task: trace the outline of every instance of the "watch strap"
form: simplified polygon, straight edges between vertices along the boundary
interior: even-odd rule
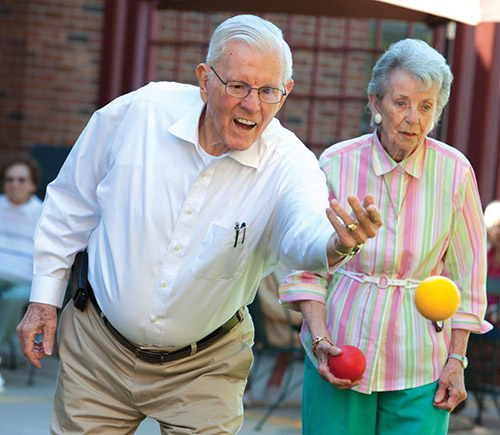
[[[450,358],[456,359],[460,361],[464,369],[467,367],[468,360],[466,356],[464,356],[457,354],[449,354],[448,356],[448,360]]]

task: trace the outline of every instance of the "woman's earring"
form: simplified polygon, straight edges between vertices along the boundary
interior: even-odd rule
[[[430,131],[432,131],[434,129],[435,125],[434,120],[433,122],[432,120],[431,125]]]
[[[377,123],[377,125],[381,124],[382,120],[382,115],[380,113],[376,113],[374,116],[374,121],[376,125]]]

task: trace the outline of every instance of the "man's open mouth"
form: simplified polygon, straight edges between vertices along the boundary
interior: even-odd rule
[[[242,118],[236,118],[234,121],[236,125],[240,128],[249,130],[256,126],[257,124],[256,122],[252,121]]]

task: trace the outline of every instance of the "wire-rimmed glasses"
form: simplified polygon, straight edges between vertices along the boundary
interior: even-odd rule
[[[227,95],[240,99],[243,99],[249,95],[252,90],[257,90],[260,101],[267,104],[278,104],[286,94],[286,90],[281,90],[281,89],[268,86],[263,86],[259,88],[255,88],[244,82],[231,80],[225,82],[218,74],[212,66],[210,67],[217,77],[225,87],[225,91]]]

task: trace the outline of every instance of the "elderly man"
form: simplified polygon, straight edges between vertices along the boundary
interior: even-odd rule
[[[29,309],[18,330],[23,349],[30,361],[39,368],[41,358],[51,353],[56,322],[56,307],[61,305],[70,267],[77,252],[87,248],[89,257],[88,280],[93,291],[90,304],[82,311],[69,303],[60,318],[60,368],[52,424],[52,433],[131,433],[147,415],[157,420],[163,433],[195,433],[214,434],[239,432],[243,416],[242,397],[252,360],[253,325],[245,307],[252,301],[262,275],[271,271],[281,261],[293,267],[317,269],[338,264],[375,233],[382,222],[370,196],[362,204],[353,196],[351,215],[335,203],[329,211],[324,178],[312,153],[274,118],[293,88],[291,52],[276,25],[249,14],[224,21],[212,35],[206,61],[195,68],[200,88],[176,83],[154,83],[119,98],[95,113],[75,145],[56,180],[49,187],[43,215],[35,241],[35,273]],[[43,344],[33,341],[36,332],[44,332]]]

